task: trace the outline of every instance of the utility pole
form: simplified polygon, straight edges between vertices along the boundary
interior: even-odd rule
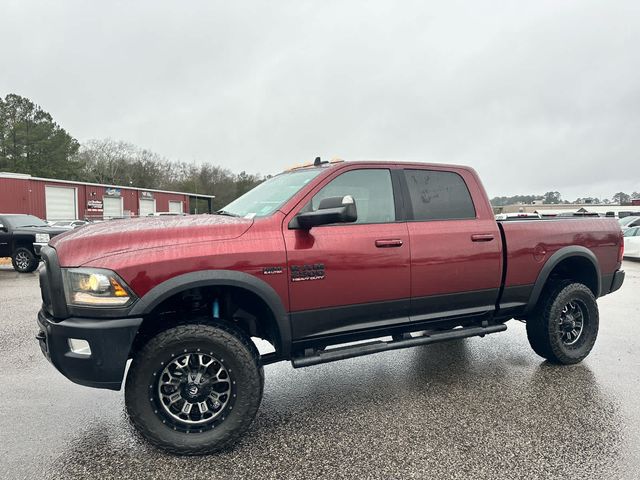
[[[196,163],[195,158],[193,158],[193,162],[194,180],[194,192],[196,196],[195,199],[195,208],[194,213],[198,215],[198,200],[199,200],[197,196],[197,176]]]

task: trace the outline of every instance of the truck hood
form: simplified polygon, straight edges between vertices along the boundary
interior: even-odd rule
[[[249,229],[254,221],[248,219],[217,215],[208,215],[152,217],[107,221],[78,228],[53,239],[50,244],[57,251],[60,264],[67,267],[79,266],[98,258],[114,254],[153,248],[233,239],[239,237]]]

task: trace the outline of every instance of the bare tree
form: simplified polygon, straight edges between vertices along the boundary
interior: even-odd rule
[[[86,181],[119,185],[130,185],[143,188],[165,189],[205,194],[216,196],[215,207],[220,208],[252,188],[263,180],[261,176],[244,172],[236,174],[227,169],[209,164],[196,165],[183,162],[171,161],[156,153],[125,142],[110,139],[91,140],[83,144],[77,156],[78,161],[83,165],[82,176]]]

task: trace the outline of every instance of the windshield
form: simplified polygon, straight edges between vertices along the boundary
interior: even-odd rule
[[[218,212],[235,216],[251,218],[268,216],[274,212],[279,208],[309,182],[323,171],[321,168],[313,168],[293,171],[281,174],[271,178],[262,183],[229,204]]]
[[[48,226],[44,221],[34,216],[28,215],[18,215],[16,216],[11,216],[6,218],[7,223],[14,228],[31,227],[44,227]]]
[[[625,226],[631,223],[635,220],[640,219],[640,217],[636,216],[628,216],[619,220],[619,224],[622,226]]]

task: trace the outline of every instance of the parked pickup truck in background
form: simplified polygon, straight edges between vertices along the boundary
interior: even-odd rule
[[[52,227],[42,220],[34,216],[21,214],[0,214],[0,257],[11,257],[13,266],[16,271],[23,273],[33,272],[39,264],[40,252],[41,247],[46,245],[52,237],[64,232],[68,229]]]
[[[497,222],[477,174],[470,167],[392,162],[319,162],[312,165],[293,169],[269,179],[213,215],[135,219],[88,226],[53,240],[42,251],[45,265],[40,272],[43,306],[38,316],[40,348],[57,369],[74,382],[98,388],[121,389],[127,360],[132,359],[125,383],[125,404],[132,423],[150,442],[174,453],[193,454],[212,452],[231,444],[248,428],[260,404],[264,380],[263,365],[285,360],[302,367],[383,351],[505,331],[508,319],[525,320],[529,342],[538,355],[558,364],[573,364],[587,357],[596,340],[599,319],[596,298],[618,290],[624,281],[622,233],[616,219],[539,219]],[[250,337],[265,339],[273,345],[274,353],[260,355]]]

